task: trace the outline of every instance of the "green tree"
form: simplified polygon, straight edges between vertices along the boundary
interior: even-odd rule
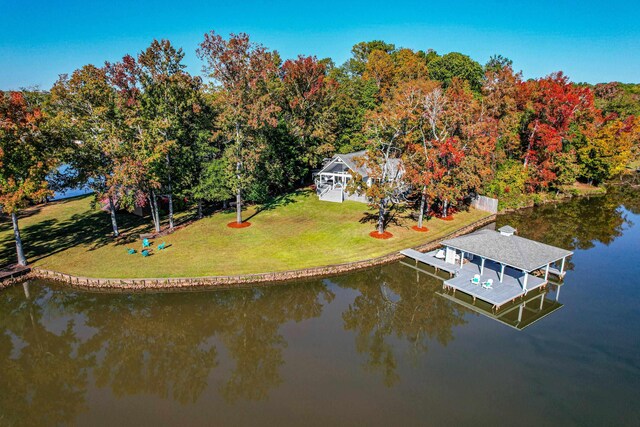
[[[374,51],[380,51],[389,54],[393,53],[396,48],[394,44],[390,44],[380,40],[375,40],[367,42],[361,42],[354,45],[351,50],[352,58],[346,63],[346,68],[350,74],[357,76],[361,76],[365,71],[369,56]]]
[[[504,57],[498,54],[496,55],[492,55],[484,67],[484,72],[491,72],[496,73],[507,67],[512,68],[513,61],[508,58]]]
[[[198,98],[199,80],[194,78],[184,71],[185,66],[182,62],[184,55],[182,49],[175,49],[168,40],[154,40],[149,47],[138,55],[138,63],[140,67],[140,78],[142,93],[140,97],[143,127],[150,137],[158,139],[157,145],[165,147],[164,159],[158,166],[158,173],[168,200],[168,210],[169,228],[174,229],[174,192],[186,192],[181,185],[188,180],[184,175],[189,172],[188,163],[188,147],[196,136],[194,131],[199,122],[197,116],[202,110],[201,102]]]
[[[473,60],[468,56],[456,52],[452,52],[432,60],[428,65],[430,78],[436,80],[443,82],[444,86],[447,87],[451,84],[453,78],[456,77],[468,82],[472,90],[477,92],[481,90],[483,75],[483,70],[481,65],[477,62]]]
[[[55,114],[54,123],[62,129],[68,129],[67,136],[75,143],[69,144],[64,154],[64,161],[71,166],[68,171],[73,174],[69,182],[76,185],[86,185],[94,191],[98,200],[105,196],[108,201],[113,233],[116,238],[119,234],[118,225],[116,216],[117,188],[109,184],[113,175],[113,164],[119,154],[119,144],[112,138],[115,121],[115,92],[109,83],[105,68],[98,68],[92,65],[86,65],[72,73],[71,77],[62,75],[52,88],[50,104]]]
[[[261,45],[252,43],[246,34],[232,34],[227,41],[212,31],[207,33],[198,50],[198,56],[206,62],[205,70],[217,86],[221,106],[220,119],[220,129],[228,143],[225,154],[229,159],[229,164],[235,165],[235,174],[232,180],[236,195],[236,220],[238,224],[242,223],[242,210],[243,190],[251,179],[251,169],[257,150],[249,144],[256,141],[255,133],[266,126],[276,127],[277,123],[277,114],[280,109],[275,100],[273,83],[277,80],[279,56],[275,53],[269,52]]]

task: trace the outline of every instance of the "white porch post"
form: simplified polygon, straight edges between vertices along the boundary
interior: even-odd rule
[[[550,266],[550,264],[547,264],[545,274],[545,281],[549,280],[548,279],[548,277]]]
[[[541,294],[540,302],[540,306],[539,310],[542,310],[544,301],[544,297],[545,293]]]
[[[501,284],[503,281],[504,272],[505,268],[505,264],[501,263],[500,281]]]
[[[528,272],[524,271],[523,289],[526,293],[527,290],[528,274]]]
[[[566,257],[563,257],[562,260],[560,272],[561,276],[564,272],[564,270]]]
[[[465,256],[464,252],[461,251],[460,264],[461,269],[463,266],[464,254]]]
[[[484,270],[485,260],[484,256],[482,259],[481,257],[481,265],[480,274],[482,277]]]

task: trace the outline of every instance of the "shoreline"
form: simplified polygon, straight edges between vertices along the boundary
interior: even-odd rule
[[[405,257],[398,252],[394,252],[379,257],[346,263],[292,270],[241,275],[174,278],[148,278],[114,279],[82,277],[34,267],[26,274],[0,283],[0,290],[29,279],[37,279],[52,280],[74,288],[98,291],[117,291],[134,292],[166,290],[185,290],[189,289],[202,290],[210,289],[268,285],[302,279],[307,279],[333,276],[395,262]],[[447,235],[431,240],[412,249],[424,252],[437,248],[442,240],[469,233],[494,222],[499,214],[493,214],[458,229]]]
[[[32,267],[28,273],[13,277],[0,279],[0,291],[15,284],[32,279],[52,280],[58,283],[75,288],[91,291],[115,292],[176,291],[219,289],[260,286],[282,283],[296,280],[329,277],[391,263],[404,258],[399,252],[395,252],[373,258],[345,263],[283,271],[221,276],[154,278],[134,278],[128,279],[83,277],[37,267]],[[606,190],[602,192],[575,194],[565,194],[562,198],[544,200],[539,206],[534,204],[512,208],[506,208],[496,213],[464,226],[446,235],[411,248],[423,252],[427,252],[440,246],[440,241],[469,233],[496,221],[498,216],[549,204],[561,203],[576,198],[606,195]]]

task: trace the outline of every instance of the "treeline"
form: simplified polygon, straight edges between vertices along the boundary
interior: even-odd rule
[[[120,61],[99,66],[89,65],[62,76],[48,92],[2,92],[0,98],[0,206],[13,217],[17,242],[19,238],[16,212],[31,202],[40,200],[57,187],[88,185],[110,206],[114,235],[118,236],[117,210],[148,206],[156,232],[160,230],[159,194],[168,198],[168,227],[174,227],[174,200],[181,199],[198,205],[201,216],[203,203],[235,201],[239,223],[244,201],[261,202],[310,182],[312,170],[333,154],[367,149],[361,161],[371,170],[372,186],[355,185],[353,190],[366,191],[382,217],[395,202],[418,202],[420,217],[435,203],[444,212],[470,193],[479,192],[505,199],[557,190],[578,180],[598,183],[617,175],[638,155],[639,117],[638,87],[611,83],[593,87],[571,83],[561,72],[526,82],[507,59],[497,55],[483,66],[459,52],[440,55],[433,51],[415,51],[379,41],[357,43],[350,59],[339,67],[329,59],[301,56],[284,62],[277,52],[251,41],[245,33],[223,38],[212,31],[204,36],[197,53],[203,64],[204,76],[189,75],[183,63],[184,52],[166,40],[156,41],[136,56],[126,55]],[[50,176],[63,163],[70,168]]]

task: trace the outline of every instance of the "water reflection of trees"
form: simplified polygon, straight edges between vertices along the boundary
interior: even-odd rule
[[[71,423],[83,408],[89,371],[98,387],[109,387],[116,396],[149,394],[186,403],[196,401],[208,384],[211,371],[219,365],[218,346],[223,343],[233,367],[220,388],[221,395],[229,401],[264,398],[272,388],[281,383],[280,368],[284,361],[282,353],[287,344],[279,329],[283,324],[319,316],[325,303],[335,298],[321,281],[303,285],[180,294],[95,294],[70,291],[52,291],[46,286],[30,286],[30,300],[26,299],[18,286],[5,291],[0,299],[0,365],[2,369],[0,380],[0,424],[21,425],[64,424]],[[56,324],[56,332],[45,329],[46,324]]]
[[[288,344],[280,333],[280,327],[285,323],[291,321],[299,321],[320,316],[324,303],[332,301],[335,296],[320,280],[300,285],[290,285],[229,291],[225,293],[225,303],[222,310],[218,315],[226,321],[220,331],[220,337],[235,363],[235,367],[221,390],[222,395],[230,402],[243,398],[256,400],[266,398],[270,389],[282,382],[279,369],[284,362],[282,351]]]
[[[557,246],[569,249],[588,249],[594,246],[597,241],[608,246],[618,237],[622,235],[624,227],[630,223],[625,212],[625,208],[632,213],[640,213],[639,191],[628,187],[611,187],[606,195],[587,198],[579,198],[563,203],[546,205],[533,209],[529,209],[498,217],[497,226],[509,224],[517,228],[522,236]]]
[[[89,361],[77,351],[80,341],[74,330],[75,324],[73,319],[65,319],[57,325],[57,332],[45,328],[43,318],[46,314],[46,301],[51,295],[39,288],[27,300],[19,287],[14,288],[6,291],[0,301],[0,368],[0,425],[34,426],[71,424],[77,415],[84,407]]]
[[[356,332],[356,348],[359,353],[366,355],[365,370],[382,373],[386,385],[391,386],[400,380],[397,371],[399,353],[404,347],[393,340],[403,340],[408,343],[409,357],[414,360],[427,352],[430,341],[435,341],[442,345],[447,345],[453,338],[453,327],[465,323],[463,316],[465,312],[460,307],[434,293],[441,285],[440,281],[401,265],[400,264],[373,269],[354,275],[340,277],[335,280],[342,286],[356,289],[360,294],[343,314],[344,328]]]

